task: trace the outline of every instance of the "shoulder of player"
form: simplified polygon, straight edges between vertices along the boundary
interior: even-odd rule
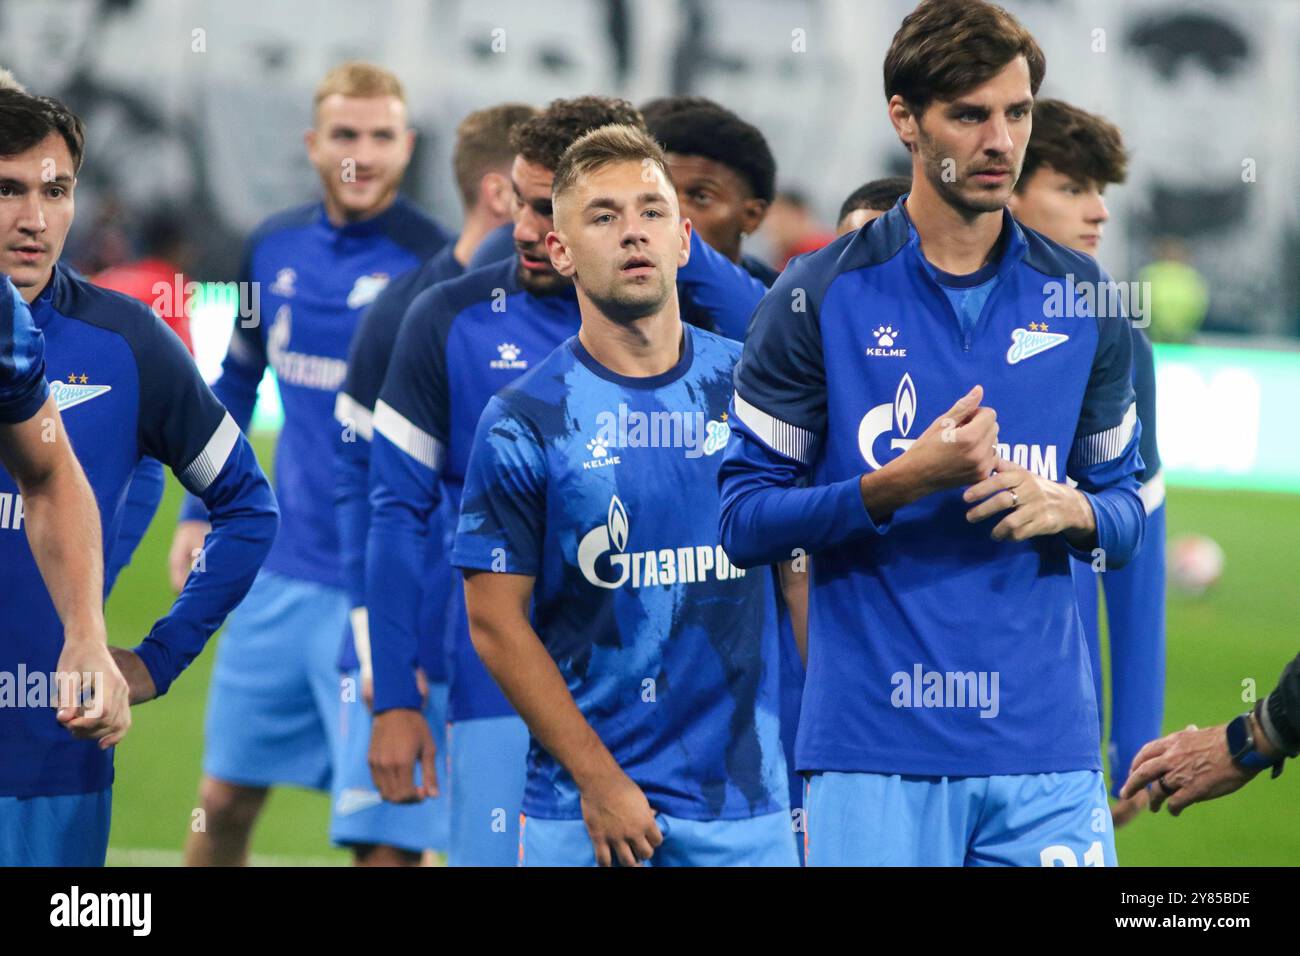
[[[451,241],[452,235],[447,229],[404,196],[399,195],[389,211],[385,225],[385,232],[392,241],[425,259],[431,257]]]
[[[145,345],[161,331],[175,336],[147,304],[125,294],[97,286],[84,277],[60,266],[57,270],[51,304],[58,314],[122,335],[132,346]]]
[[[1109,277],[1093,257],[1060,244],[1016,220],[1012,220],[1022,235],[1026,248],[1023,265],[1050,278],[1064,278],[1071,275],[1075,281],[1108,281]]]
[[[794,258],[787,265],[766,297],[780,296],[786,298],[801,290],[812,312],[819,308],[828,288],[840,276],[885,264],[896,256],[907,244],[910,233],[908,222],[901,208],[897,207],[857,230],[839,237],[820,249]]]
[[[322,213],[319,201],[307,203],[273,214],[257,226],[249,235],[246,246],[251,252],[267,240],[283,233],[297,231],[309,228],[317,222]]]
[[[515,260],[511,259],[499,261],[432,285],[417,296],[407,314],[413,317],[419,314],[421,322],[438,327],[444,334],[457,319],[470,313],[479,318],[487,317],[498,318],[506,298],[521,292],[515,272]],[[475,308],[486,305],[497,307],[497,311]]]
[[[573,349],[576,336],[571,336],[523,373],[501,388],[492,399],[499,411],[528,423],[539,437],[548,430],[543,423],[556,408],[564,406],[564,396],[570,388],[569,372],[578,362]]]
[[[699,365],[731,368],[737,363],[743,351],[743,343],[695,326],[684,324],[688,333],[693,337],[694,362]]]

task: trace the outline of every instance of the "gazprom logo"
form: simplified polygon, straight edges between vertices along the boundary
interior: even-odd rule
[[[580,569],[586,579],[595,586],[611,589],[619,587],[627,580],[629,573],[629,558],[625,552],[629,528],[627,512],[618,496],[613,494],[609,506],[606,524],[591,530],[583,538],[578,547],[578,561]],[[609,554],[608,563],[619,573],[616,580],[608,580],[600,576],[596,568],[597,559],[611,551],[618,552]]]
[[[863,458],[873,470],[884,466],[876,457],[875,446],[880,437],[891,432],[898,437],[890,439],[890,450],[906,451],[916,440],[908,437],[915,422],[918,410],[918,397],[915,385],[909,374],[905,373],[899,382],[893,402],[874,406],[861,420],[858,433],[859,448]]]
[[[614,590],[626,584],[633,588],[700,583],[708,580],[711,572],[714,579],[721,580],[743,577],[746,571],[733,565],[719,544],[701,545],[627,552],[630,524],[626,509],[617,495],[612,495],[604,524],[587,532],[580,541],[577,554],[578,566],[585,579],[594,586]],[[597,567],[603,557],[608,570]]]

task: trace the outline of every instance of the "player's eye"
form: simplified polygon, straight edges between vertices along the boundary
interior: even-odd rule
[[[598,224],[604,224],[612,221],[614,217],[609,213],[602,213],[593,218],[593,223]]]
[[[983,121],[983,115],[976,111],[968,111],[958,114],[958,121],[964,123],[977,124]]]
[[[662,218],[663,214],[660,210],[651,208],[644,210],[643,215],[653,218]]]
[[[1012,119],[1017,120],[1023,119],[1029,114],[1029,110],[1025,108],[1015,108],[1009,111],[1009,115]]]
[[[55,185],[48,188],[47,193],[50,197],[55,199],[62,198],[66,193],[64,187]]]
[[[688,198],[694,203],[698,205],[705,205],[709,203],[711,198],[706,192],[700,191],[695,191],[688,194]]]
[[[0,185],[0,198],[10,198],[16,194],[12,186],[6,185]]]

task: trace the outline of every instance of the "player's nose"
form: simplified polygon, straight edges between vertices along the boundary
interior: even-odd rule
[[[1109,213],[1103,198],[1100,194],[1095,194],[1090,204],[1087,212],[1088,222],[1099,225],[1109,220]]]
[[[538,218],[528,206],[524,206],[514,225],[513,238],[516,243],[528,245],[540,241],[542,235],[537,222]]]
[[[46,222],[39,196],[35,192],[31,192],[25,198],[21,205],[17,221],[17,226],[20,231],[27,233],[40,233],[46,229]]]
[[[984,144],[986,154],[991,155],[1006,156],[1010,154],[1014,147],[1010,129],[1005,117],[999,115],[991,118],[986,126],[987,134]]]

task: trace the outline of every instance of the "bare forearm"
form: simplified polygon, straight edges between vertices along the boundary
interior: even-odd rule
[[[790,617],[793,634],[802,663],[807,667],[807,621],[809,580],[808,582],[807,555],[793,561],[783,563],[779,565],[779,577],[783,596]]]
[[[862,474],[859,487],[863,502],[872,520],[878,523],[884,522],[897,510],[937,490],[926,483],[904,454],[880,469]]]
[[[99,513],[90,487],[77,461],[69,454],[50,473],[34,484],[19,483],[23,496],[28,539],[36,561],[68,638],[103,637],[103,554]]]
[[[103,551],[98,509],[90,487],[69,443],[53,398],[49,399],[39,412],[25,423],[0,427],[0,458],[22,494],[28,542],[69,640],[92,637],[103,643]]]
[[[486,667],[539,743],[567,769],[580,788],[585,788],[589,782],[618,769],[613,757],[578,709],[556,665],[527,619],[521,615],[499,615],[490,621],[478,620],[471,623],[473,642]]]

